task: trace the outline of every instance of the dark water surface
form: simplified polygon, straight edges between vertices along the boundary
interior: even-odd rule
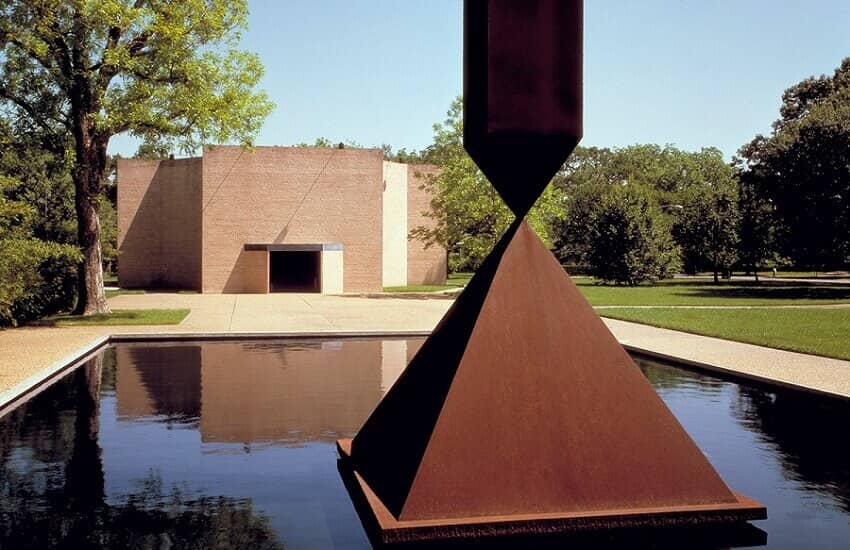
[[[165,344],[122,344],[108,350],[0,420],[0,548],[369,548],[369,544],[337,471],[334,440],[354,434],[422,342],[418,340],[269,341]],[[732,489],[767,504],[770,520],[756,523],[769,548],[850,548],[850,407],[845,403],[736,383],[637,358],[640,367]],[[683,546],[726,547],[696,537]]]

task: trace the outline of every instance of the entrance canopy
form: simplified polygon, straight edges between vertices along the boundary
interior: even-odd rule
[[[244,244],[244,251],[292,252],[313,252],[336,251],[343,251],[343,245],[340,243],[319,243],[301,244],[267,243],[256,243],[252,244]]]
[[[256,266],[249,278],[257,292],[298,292],[343,293],[343,245],[339,243],[246,243],[243,251],[256,258],[246,263]]]

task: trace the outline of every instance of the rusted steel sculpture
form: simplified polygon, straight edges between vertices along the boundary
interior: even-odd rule
[[[765,507],[730,490],[523,217],[576,145],[581,137],[582,0],[465,0],[465,147],[516,215],[516,221],[353,440],[339,440],[340,468],[366,525],[383,542],[472,536],[736,522],[766,517]]]

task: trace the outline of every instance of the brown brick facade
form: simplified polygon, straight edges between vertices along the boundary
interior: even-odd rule
[[[125,288],[171,288],[201,290],[202,281],[201,240],[201,158],[174,160],[118,160],[118,211],[119,285]]]
[[[315,148],[259,147],[251,151],[238,147],[217,146],[204,151],[203,248],[204,292],[246,292],[257,291],[251,284],[250,266],[243,250],[244,243],[342,243],[344,247],[343,288],[348,292],[375,292],[381,290],[382,242],[381,226],[382,208],[382,155],[380,150]]]
[[[154,161],[132,159],[118,161],[119,283],[122,287],[157,287],[194,289],[209,293],[232,292],[268,292],[268,260],[262,253],[244,251],[245,243],[304,244],[341,243],[343,247],[343,292],[378,292],[382,290],[383,244],[382,238],[383,162],[381,150],[286,147],[256,147],[253,151],[234,146],[206,147],[202,158]],[[438,248],[423,249],[420,243],[409,243],[408,285],[435,282],[445,279],[445,252]],[[408,229],[429,221],[420,212],[428,208],[430,199],[419,186],[414,174],[434,167],[408,168]]]

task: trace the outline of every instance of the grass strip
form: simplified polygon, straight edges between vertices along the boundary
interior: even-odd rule
[[[42,320],[37,324],[60,327],[83,326],[110,326],[143,325],[172,325],[179,324],[189,313],[190,309],[145,309],[143,310],[115,310],[110,313],[85,316],[78,316],[66,314],[54,316]]]
[[[614,308],[599,311],[603,316],[686,332],[804,353],[850,360],[850,309],[754,309],[715,310],[695,309],[644,309]]]

